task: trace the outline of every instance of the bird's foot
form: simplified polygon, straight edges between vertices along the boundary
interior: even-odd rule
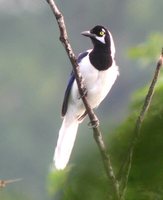
[[[94,120],[89,122],[88,125],[90,128],[95,128],[99,127],[99,120],[97,119]]]

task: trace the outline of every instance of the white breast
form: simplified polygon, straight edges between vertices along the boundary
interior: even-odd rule
[[[86,56],[79,65],[80,67],[80,71],[84,80],[84,83],[86,87],[88,93],[87,94],[87,98],[90,105],[93,108],[97,107],[106,96],[110,90],[116,79],[119,74],[118,67],[113,60],[113,65],[107,70],[103,71],[99,71],[96,69],[91,65],[90,66],[89,58],[90,57]],[[82,113],[84,109],[83,104],[81,99],[79,100],[78,88],[77,87],[76,80],[73,85],[72,90],[71,96],[74,103],[78,101],[77,106],[79,112],[80,109]]]
[[[87,96],[89,103],[93,109],[94,108],[97,107],[106,96],[108,94],[116,79],[119,74],[118,68],[115,63],[114,61],[113,64],[108,70],[103,71],[99,71],[91,66],[89,68],[87,64],[87,69],[83,69],[81,65],[81,72],[84,79],[84,82],[88,91],[88,96]]]

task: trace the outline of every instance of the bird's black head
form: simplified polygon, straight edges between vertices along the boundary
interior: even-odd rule
[[[96,26],[89,31],[85,31],[81,33],[83,35],[90,38],[92,40],[94,47],[94,49],[98,50],[102,48],[104,51],[104,49],[108,51],[108,52],[112,57],[113,58],[114,58],[115,52],[115,48],[113,39],[111,34],[108,29],[103,26],[99,25]]]
[[[106,44],[110,44],[110,36],[109,32],[104,26],[98,25],[96,26],[89,31],[85,31],[81,33],[81,34],[85,36],[90,37],[94,45],[95,44],[100,44],[104,45]]]
[[[113,39],[111,34],[104,26],[98,25],[97,25],[89,31],[85,31],[81,33],[83,35],[88,37],[92,40],[94,47],[90,53],[89,55],[90,61],[95,68],[99,70],[105,70],[112,65],[115,54],[115,48]]]

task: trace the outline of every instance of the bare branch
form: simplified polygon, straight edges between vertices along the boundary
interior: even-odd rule
[[[53,0],[47,0],[47,1],[49,4],[57,21],[60,31],[60,39],[65,48],[65,49],[73,67],[74,72],[79,91],[79,93],[82,99],[88,115],[90,120],[90,123],[92,126],[93,131],[95,140],[99,148],[102,158],[107,175],[109,178],[110,179],[111,179],[114,190],[115,199],[119,200],[119,184],[117,180],[116,179],[113,169],[110,159],[110,156],[107,154],[105,145],[101,132],[99,128],[99,121],[97,117],[89,105],[85,95],[85,87],[83,83],[82,78],[80,73],[78,64],[76,58],[74,54],[71,46],[68,40],[68,37],[65,24],[63,15],[62,14],[56,5],[55,1]]]
[[[155,87],[157,82],[161,67],[163,64],[163,47],[161,53],[161,54],[156,66],[155,72],[147,94],[145,98],[144,103],[141,110],[136,122],[132,140],[129,148],[127,156],[120,170],[119,174],[121,177],[120,181],[121,183],[121,190],[120,195],[122,199],[125,194],[125,193],[127,186],[129,174],[130,172],[133,155],[134,150],[137,142],[140,136],[140,132],[142,124],[143,121],[146,114],[151,103],[154,92]]]

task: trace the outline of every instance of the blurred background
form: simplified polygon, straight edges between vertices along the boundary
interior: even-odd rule
[[[56,174],[48,174],[51,168],[54,149],[61,122],[60,112],[65,88],[72,68],[64,49],[60,43],[58,27],[52,12],[45,0],[0,0],[0,179],[22,178],[21,182],[13,183],[0,191],[0,199],[9,200],[20,200],[81,199],[111,199],[108,193],[108,184],[97,147],[93,139],[91,129],[87,127],[88,119],[80,126],[77,138],[70,162],[72,166],[65,176],[57,181]],[[80,34],[83,30],[88,30],[98,24],[108,27],[114,38],[116,49],[116,61],[120,71],[120,75],[112,90],[96,112],[101,122],[101,128],[111,153],[116,170],[127,148],[136,117],[145,95],[146,87],[150,82],[163,42],[162,10],[163,0],[126,0],[122,1],[116,0],[81,0],[62,1],[56,2],[64,14],[70,41],[76,55],[83,51],[92,47],[91,42]],[[163,93],[161,77],[153,105],[143,129],[144,133],[137,147],[132,168],[127,195],[127,199],[145,199],[158,200],[163,198],[163,174],[162,170],[163,164],[163,148],[162,123],[163,109],[161,105],[163,98],[161,94]]]

